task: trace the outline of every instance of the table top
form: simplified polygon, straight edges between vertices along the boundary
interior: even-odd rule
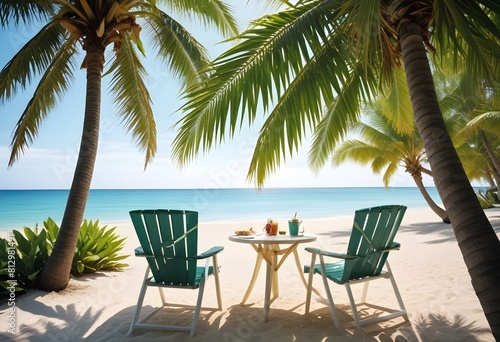
[[[282,235],[278,235],[272,236],[264,234],[257,234],[255,235],[230,235],[228,240],[235,242],[253,244],[292,244],[297,242],[302,243],[311,242],[316,241],[317,237],[316,235],[304,234],[299,234],[298,236]]]

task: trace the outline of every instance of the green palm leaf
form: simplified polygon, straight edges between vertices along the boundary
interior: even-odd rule
[[[171,71],[174,76],[180,78],[186,85],[186,87],[191,87],[200,81],[200,72],[205,68],[208,63],[208,57],[206,49],[180,24],[167,14],[161,11],[156,11],[153,15],[145,16],[149,35],[152,48],[157,50],[157,58],[161,61],[167,64],[167,69]]]
[[[13,23],[17,27],[21,21],[25,25],[29,26],[35,22],[47,20],[55,11],[55,5],[49,1],[41,0],[36,1],[30,0],[2,0],[0,3],[0,24],[3,28]]]
[[[112,76],[110,92],[114,95],[114,102],[117,108],[118,115],[121,119],[128,131],[132,133],[133,138],[140,150],[145,152],[145,166],[149,163],[154,156],[157,150],[156,139],[156,126],[153,113],[151,106],[152,102],[144,81],[146,73],[134,47],[128,39],[123,39],[121,49],[110,69]]]
[[[227,37],[238,34],[238,27],[237,22],[233,16],[231,7],[219,0],[198,0],[194,1],[176,0],[158,0],[159,3],[164,3],[169,6],[181,15],[185,16],[187,15],[189,20],[193,14],[197,15],[205,26],[212,26],[219,30],[223,36]]]
[[[253,26],[238,37],[239,43],[217,58],[208,72],[209,78],[201,88],[191,88],[186,96],[187,104],[181,108],[189,113],[184,117],[174,144],[174,157],[182,166],[197,155],[200,150],[206,151],[213,145],[222,141],[226,133],[232,137],[237,129],[247,120],[250,125],[254,121],[258,109],[267,109],[279,96],[283,89],[289,86],[292,79],[308,74],[297,74],[310,60],[311,50],[321,48],[324,41],[324,27],[328,19],[324,9],[310,6],[306,8],[296,9],[261,18],[258,25]],[[303,78],[302,83],[307,82],[315,85],[302,92],[300,97],[282,96],[271,116],[279,116],[288,110],[288,120],[292,120],[292,113],[299,115],[308,115],[308,121],[313,122],[321,110],[321,102],[316,95],[322,93],[331,98],[332,90],[326,90],[325,84],[326,74],[322,74],[320,78]],[[329,87],[338,80],[330,78]],[[341,59],[338,64],[345,64]],[[302,130],[302,126],[294,129]]]
[[[22,48],[4,67],[0,73],[0,104],[4,104],[6,100],[9,100],[15,96],[19,90],[25,90],[28,84],[32,82],[36,76],[43,73],[53,62],[54,57],[59,51],[64,42],[64,27],[50,23],[45,26],[31,39]]]
[[[398,132],[404,134],[411,134],[415,129],[413,115],[413,111],[411,104],[410,97],[406,80],[406,76],[402,68],[395,68],[392,70],[393,74],[393,80],[386,103],[383,103],[388,105],[383,107],[386,114],[385,117]]]
[[[12,152],[9,161],[10,167],[15,162],[28,146],[37,136],[39,126],[50,110],[54,108],[59,98],[61,98],[71,85],[68,83],[74,79],[73,71],[76,67],[76,63],[74,53],[74,47],[72,42],[66,42],[53,57],[45,72],[42,76],[31,99],[17,123],[15,128],[11,145]]]
[[[352,71],[350,78],[338,96],[338,98],[329,105],[322,119],[315,128],[314,135],[309,156],[309,164],[314,170],[318,170],[325,164],[329,157],[331,152],[337,144],[347,133],[350,126],[358,120],[361,107],[361,103],[368,101],[375,89],[373,70],[369,69],[365,71],[362,65],[358,64]]]
[[[491,68],[491,55],[500,55],[500,46],[492,41],[491,36],[493,34],[496,40],[500,39],[500,28],[485,13],[484,7],[481,7],[477,1],[458,0],[456,1],[434,1],[434,29],[433,42],[438,48],[441,55],[447,54],[452,50],[452,56],[453,64],[457,65],[461,55],[469,56],[465,59],[467,70],[474,75],[474,78],[490,79],[494,72]],[[486,0],[488,1],[481,1],[482,5],[497,11],[499,7],[497,2]]]
[[[474,118],[467,123],[463,129],[462,135],[470,136],[474,135],[477,131],[479,129],[490,132],[494,134],[498,137],[498,132],[500,132],[500,111],[492,111],[490,112],[486,112],[479,115]]]

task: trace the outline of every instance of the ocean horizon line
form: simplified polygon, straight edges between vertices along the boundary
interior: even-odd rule
[[[301,219],[353,214],[356,209],[388,204],[401,204],[413,208],[427,207],[427,204],[417,187],[309,187],[243,188],[212,188],[175,189],[91,189],[83,218],[94,221],[98,220],[103,224],[129,221],[129,211],[137,209],[177,209],[199,211],[201,221],[234,220],[287,217],[298,211]],[[0,189],[0,230],[16,229],[41,223],[50,217],[57,223],[61,223],[70,189]],[[439,206],[441,202],[436,187],[428,187],[427,191]]]

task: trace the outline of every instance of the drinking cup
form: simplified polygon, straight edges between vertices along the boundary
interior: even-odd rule
[[[304,229],[302,227],[302,230],[299,229],[301,225],[302,221],[298,220],[289,220],[288,223],[289,228],[289,232],[290,236],[296,236],[300,233],[304,233]]]
[[[268,235],[270,235],[271,231],[271,225],[272,219],[268,219],[267,222],[267,223],[263,230]]]
[[[273,221],[271,224],[271,230],[270,235],[277,235],[278,233],[278,222]]]

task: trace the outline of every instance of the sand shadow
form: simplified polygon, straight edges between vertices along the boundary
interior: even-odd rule
[[[406,225],[401,225],[399,231],[413,233],[419,235],[423,235],[436,234],[440,237],[430,241],[425,242],[428,244],[437,244],[447,242],[452,242],[456,241],[456,240],[452,225],[440,222],[421,222],[423,223],[418,223]],[[498,233],[500,230],[500,210],[496,209],[485,209],[485,213],[492,226],[493,230]]]
[[[48,306],[36,300],[35,298],[50,294],[42,291],[31,290],[33,292],[23,298],[17,305],[16,318],[16,335],[2,331],[0,334],[0,340],[27,341],[39,341],[43,342],[50,341],[80,341],[84,340],[84,336],[94,324],[101,315],[104,309],[96,310],[89,308],[79,313],[75,308],[75,304],[70,304],[65,307],[58,305],[54,307]],[[35,322],[23,323],[27,313],[44,317]],[[26,300],[30,301],[29,307],[30,311],[24,310],[22,302]],[[55,319],[62,323],[54,322]]]
[[[453,227],[449,224],[437,222],[426,222],[422,223],[417,223],[400,226],[399,232],[404,233],[412,233],[418,235],[432,235],[437,237],[431,241],[423,242],[429,244],[436,244],[456,241],[455,235],[453,229]]]
[[[195,337],[189,337],[189,333],[184,332],[149,330],[139,329],[132,335],[127,335],[134,307],[128,307],[111,317],[88,336],[88,340],[108,342],[113,341],[136,341],[151,340],[174,341],[266,341],[272,339],[279,341],[296,341],[375,342],[411,342],[437,340],[462,341],[480,342],[484,340],[484,333],[488,333],[488,329],[481,329],[474,327],[474,323],[468,323],[463,316],[457,316],[451,319],[444,314],[430,314],[426,317],[421,316],[414,322],[382,324],[379,330],[371,326],[372,331],[363,333],[355,333],[351,331],[343,332],[334,328],[327,306],[303,315],[303,303],[289,310],[271,308],[269,322],[263,322],[262,315],[262,306],[250,306],[234,305],[222,311],[215,311],[211,309],[202,309]],[[156,319],[167,321],[191,320],[192,314],[180,308],[173,308],[158,312]],[[149,306],[145,306],[145,313],[154,309]]]
[[[101,341],[105,342],[116,341],[139,341],[150,340],[173,341],[265,341],[278,336],[277,341],[389,342],[406,342],[440,340],[480,342],[484,340],[484,334],[488,334],[490,330],[477,328],[460,315],[450,318],[444,314],[431,314],[419,317],[410,323],[383,324],[380,328],[369,332],[354,334],[335,329],[329,311],[326,306],[304,315],[304,302],[289,309],[271,308],[269,322],[263,322],[261,303],[243,306],[238,304],[221,311],[210,308],[202,309],[195,336],[190,338],[188,332],[181,332],[139,329],[132,335],[127,335],[135,306],[130,306],[116,313],[99,326],[93,330],[94,325],[103,312],[90,308],[82,312],[77,312],[74,305],[50,307],[42,303],[30,303],[30,313],[46,317],[32,324],[21,324],[14,341]],[[182,307],[161,309],[153,318],[157,321],[166,321],[189,322],[192,318],[192,311]],[[154,310],[152,306],[146,306],[142,309],[145,315]],[[0,339],[13,340],[11,335],[1,333]],[[54,318],[62,322],[54,322]]]
[[[365,335],[357,337],[348,336],[335,329],[332,321],[328,315],[318,315],[314,313],[306,315],[290,310],[271,308],[269,322],[263,322],[262,307],[244,306],[237,304],[223,311],[202,311],[194,337],[190,337],[188,332],[162,331],[139,329],[132,335],[127,335],[134,307],[122,310],[98,328],[88,338],[93,341],[136,341],[151,340],[174,341],[266,341],[270,340],[283,341],[361,341],[372,342],[379,341],[375,336]],[[185,314],[187,322],[193,315],[175,309],[167,310],[157,313],[164,322],[179,322],[179,317]],[[321,338],[318,340],[318,331],[322,331]],[[152,307],[145,307],[146,310],[152,310]]]
[[[426,317],[420,316],[414,324],[415,328],[420,336],[422,341],[436,341],[451,340],[447,336],[455,336],[454,341],[481,342],[485,341],[485,335],[489,335],[493,339],[491,332],[489,329],[474,327],[474,322],[468,323],[463,315],[456,315],[455,317],[451,318],[444,314],[430,314]]]
[[[128,271],[127,270],[126,268],[124,269],[110,269],[100,270],[96,272],[91,273],[87,273],[75,275],[70,275],[70,279],[73,279],[77,281],[82,284],[89,283],[96,281],[99,281],[100,278],[104,279],[109,277],[110,276],[115,275],[119,275]]]

